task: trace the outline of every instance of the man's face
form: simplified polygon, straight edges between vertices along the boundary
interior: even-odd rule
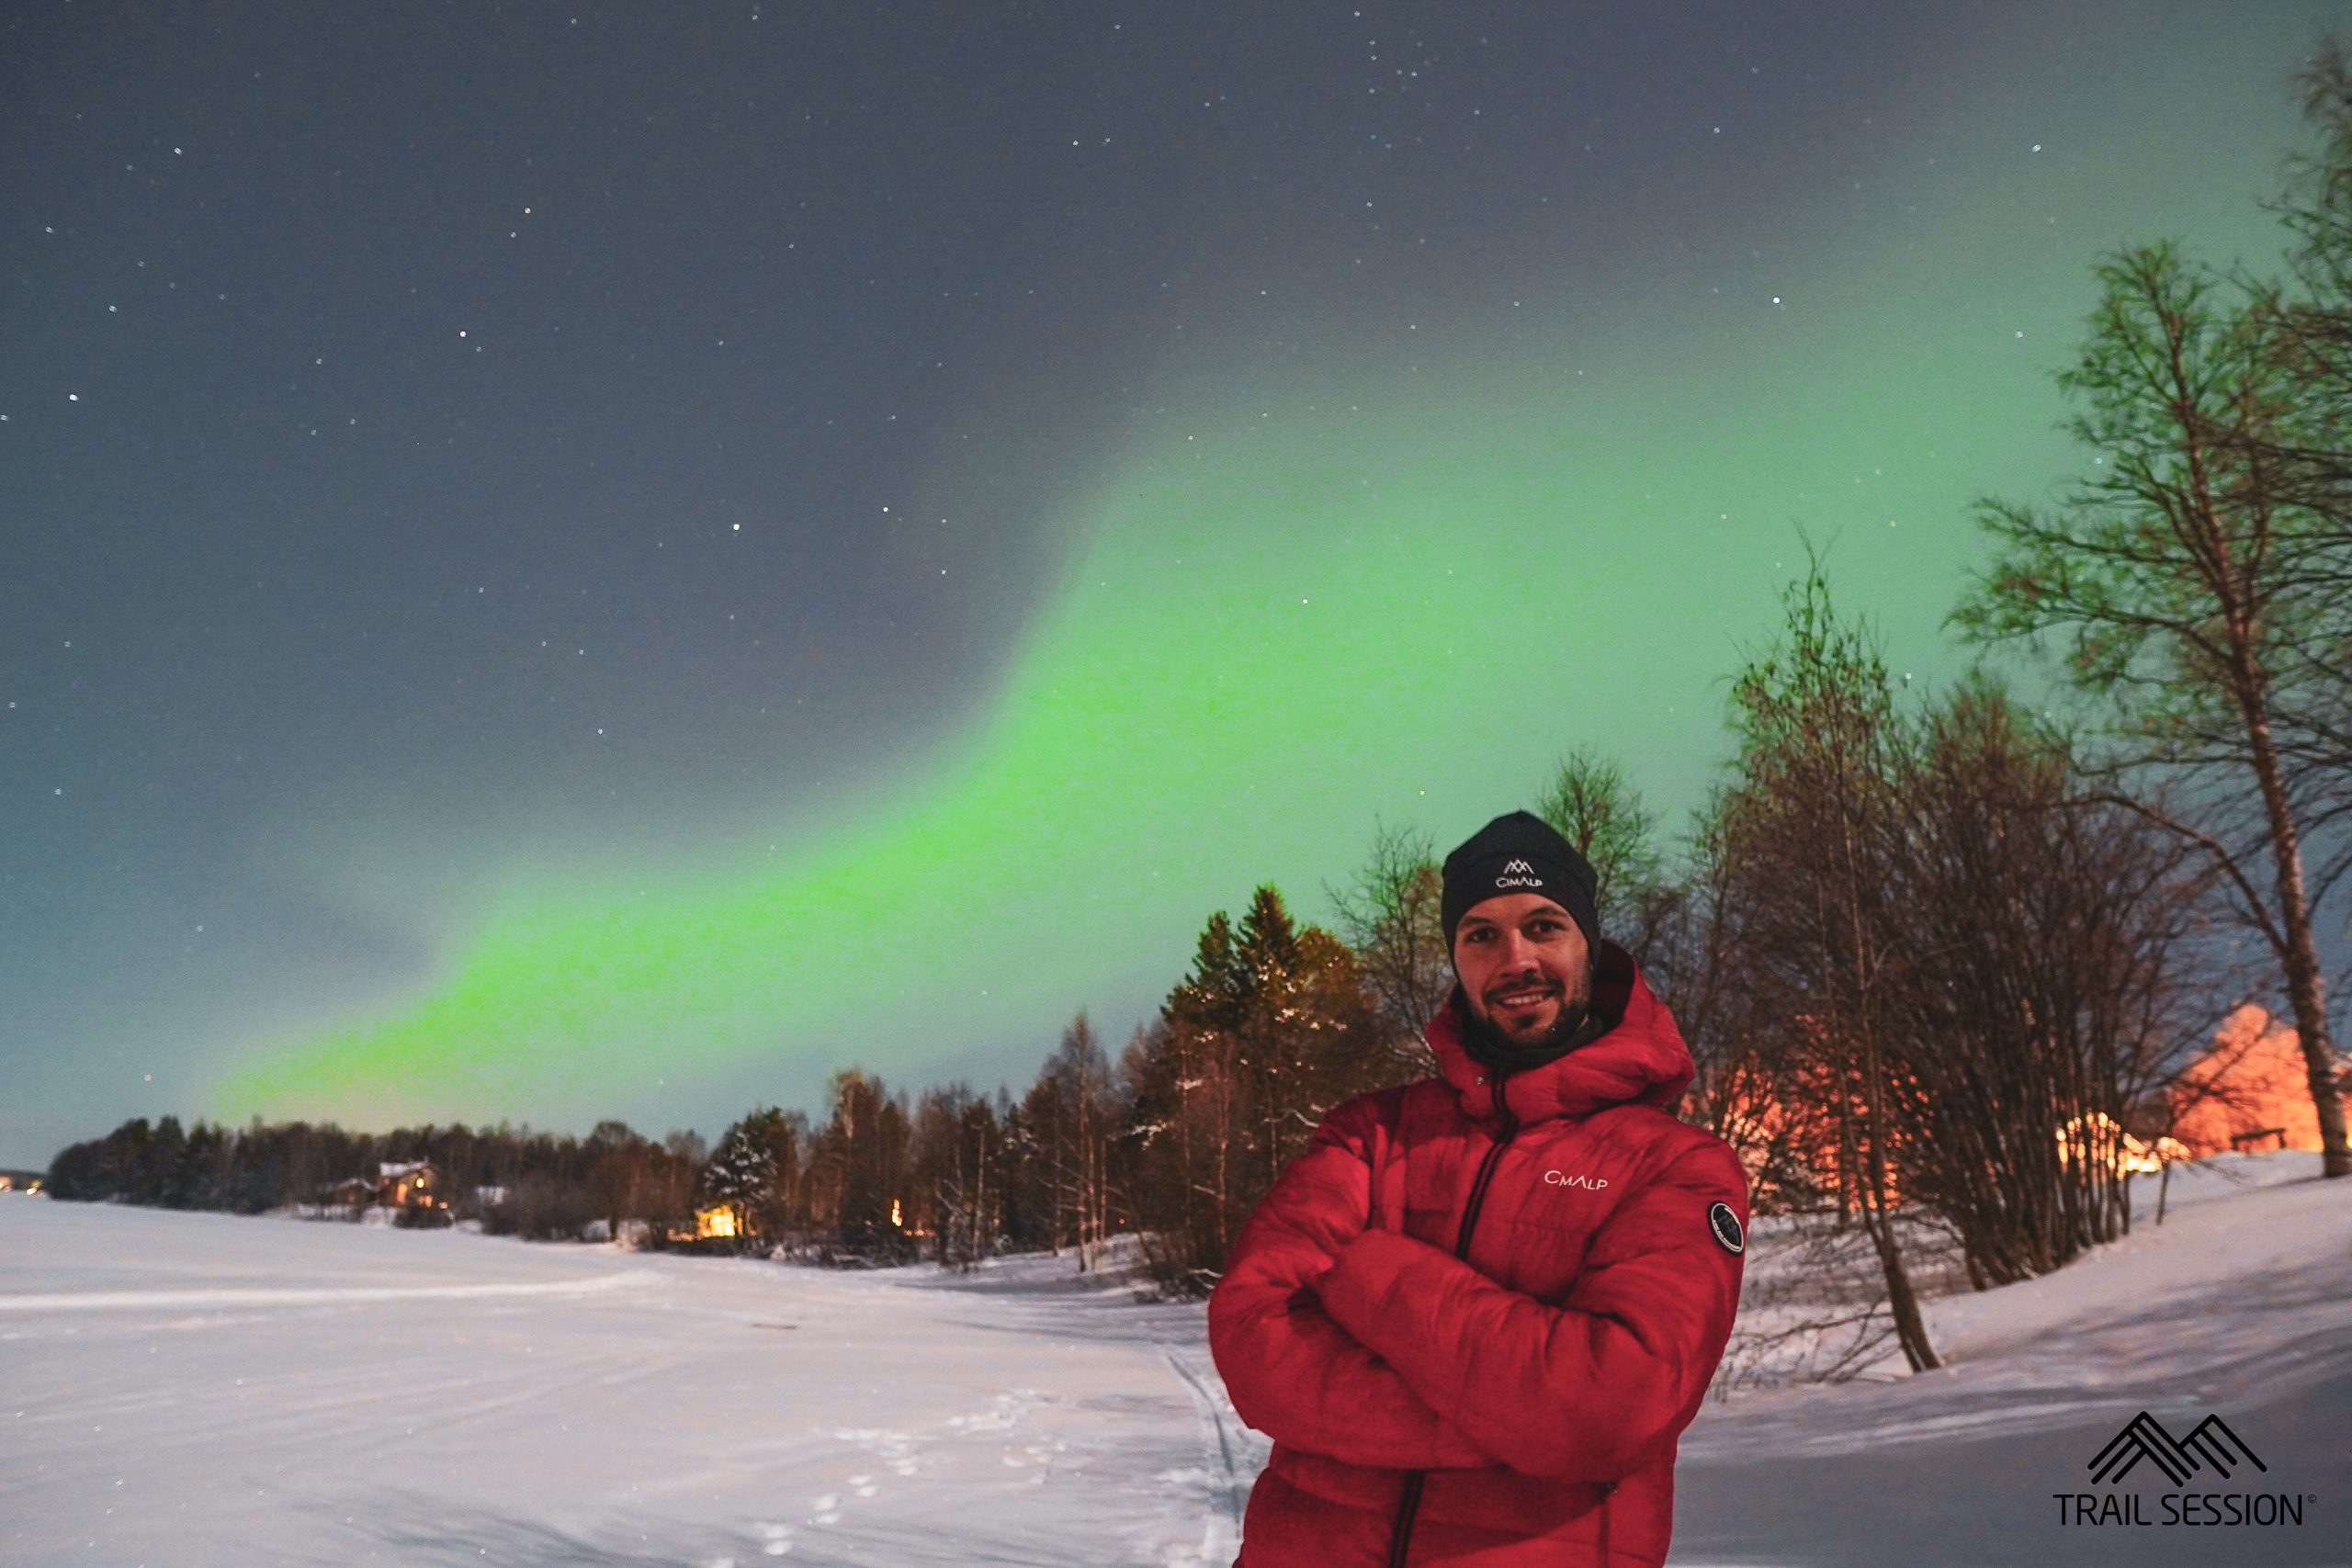
[[[1519,1047],[1542,1047],[1555,1044],[1580,1024],[1591,1002],[1589,953],[1583,933],[1564,908],[1538,893],[1517,893],[1487,899],[1465,912],[1455,930],[1453,961],[1469,1007],[1501,1040]]]

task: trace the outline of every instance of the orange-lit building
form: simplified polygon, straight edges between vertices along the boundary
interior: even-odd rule
[[[2104,1114],[2095,1113],[2052,1130],[2063,1158],[2080,1158],[2132,1174],[2155,1173],[2169,1162],[2230,1152],[2279,1149],[2317,1152],[2322,1145],[2298,1034],[2290,1024],[2250,1004],[2234,1011],[2215,1032],[2212,1046],[2184,1075],[2172,1098],[2170,1133],[2163,1131],[2163,1109],[2132,1118],[2137,1135]],[[1835,1122],[1826,1102],[1832,1087],[1819,1080],[1788,1105],[1776,1099],[1765,1078],[1736,1078],[1718,1090],[1727,1102],[1720,1111],[1724,1131],[1742,1154],[1758,1203],[1768,1206],[1797,1197],[1851,1202],[1841,1182]],[[1775,1147],[1793,1185],[1810,1181],[1813,1193],[1779,1192],[1763,1167],[1762,1153]],[[2339,1055],[2337,1082],[2347,1100],[2352,1100],[2352,1058]]]
[[[2290,1022],[2273,1019],[2265,1010],[2250,1004],[2235,1010],[2217,1032],[2213,1047],[2187,1072],[2175,1096],[2174,1134],[2198,1156],[2228,1151],[2279,1148],[2317,1152],[2322,1147],[2307,1068],[2297,1032]],[[2338,1086],[2350,1076],[2339,1061]]]
[[[377,1185],[379,1202],[390,1208],[444,1206],[439,1190],[440,1179],[430,1164],[424,1161],[379,1163]]]

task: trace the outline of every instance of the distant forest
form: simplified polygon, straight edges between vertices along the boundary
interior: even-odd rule
[[[2268,206],[2283,222],[2283,270],[2268,277],[2211,266],[2160,243],[2107,255],[2079,355],[2057,381],[2081,476],[2045,504],[1978,503],[1988,555],[1951,616],[1962,636],[2046,656],[2053,698],[2024,703],[1985,668],[1937,693],[1891,680],[1868,622],[1835,606],[1818,559],[1787,590],[1780,635],[1731,676],[1731,758],[1703,810],[1670,834],[1603,749],[1572,748],[1535,805],[1599,869],[1602,929],[1636,956],[1690,1042],[1700,1076],[1679,1110],[1740,1150],[1762,1210],[1825,1214],[1867,1240],[1885,1315],[1913,1367],[1936,1365],[1910,1283],[1917,1218],[1951,1238],[1977,1289],[2051,1271],[2131,1225],[2129,1171],[2215,1083],[2198,1067],[2222,1017],[2249,998],[2292,1029],[2325,1174],[2352,1175],[2324,962],[2352,867],[2352,63],[2330,42],[2295,77],[2312,135]],[[1215,1281],[1238,1224],[1333,1105],[1430,1069],[1419,1030],[1451,992],[1433,840],[1374,823],[1366,863],[1332,896],[1336,931],[1297,923],[1272,886],[1204,923],[1190,969],[1114,1061],[1080,1014],[1021,1097],[950,1086],[907,1095],[854,1068],[837,1075],[820,1114],[756,1109],[707,1148],[691,1133],[655,1142],[612,1122],[582,1138],[455,1126],[363,1134],[303,1124],[232,1129],[137,1121],[59,1155],[48,1176],[53,1196],[221,1209],[363,1213],[406,1164],[430,1162],[431,1197],[401,1187],[402,1216],[546,1237],[601,1234],[848,1259],[931,1258],[963,1266],[1006,1249],[1056,1247],[1091,1268],[1108,1237],[1132,1232],[1165,1288],[1193,1292]]]
[[[1144,1230],[1154,1268],[1178,1288],[1212,1278],[1232,1232],[1323,1111],[1349,1095],[1419,1071],[1426,1054],[1386,1017],[1346,942],[1293,920],[1277,892],[1261,887],[1238,927],[1221,913],[1207,922],[1194,971],[1114,1065],[1083,1013],[1072,1021],[1026,1094],[978,1095],[962,1084],[908,1095],[855,1068],[835,1075],[822,1120],[778,1108],[754,1109],[711,1145],[684,1131],[657,1142],[610,1121],[581,1138],[506,1128],[426,1127],[366,1134],[313,1123],[229,1127],[140,1119],[60,1153],[47,1175],[51,1196],[255,1213],[291,1207],[318,1217],[359,1218],[374,1208],[400,1224],[479,1224],[485,1231],[539,1238],[623,1236],[642,1245],[763,1251],[840,1261],[902,1261],[924,1257],[960,1266],[1004,1250],[1062,1249],[1089,1268],[1111,1235]],[[423,1162],[432,1187],[394,1195],[391,1177]]]

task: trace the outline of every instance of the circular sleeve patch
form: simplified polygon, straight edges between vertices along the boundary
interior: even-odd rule
[[[1736,1255],[1744,1252],[1745,1240],[1740,1220],[1726,1203],[1718,1200],[1712,1205],[1707,1215],[1709,1227],[1715,1240],[1728,1252]]]

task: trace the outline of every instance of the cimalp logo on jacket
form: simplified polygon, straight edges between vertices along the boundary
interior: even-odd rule
[[[1512,859],[1505,866],[1494,884],[1497,888],[1514,887],[1541,887],[1545,886],[1531,865],[1522,859]]]
[[[1542,1179],[1546,1185],[1564,1188],[1577,1188],[1592,1190],[1604,1190],[1610,1185],[1608,1179],[1581,1175],[1569,1176],[1556,1169],[1546,1169]]]
[[[2153,1498],[2123,1491],[2052,1495],[2061,1505],[2061,1525],[2194,1526],[2246,1525],[2303,1525],[2306,1506],[2317,1501],[2312,1495],[2186,1490],[2194,1476],[2210,1475],[2214,1482],[2226,1482],[2244,1465],[2267,1474],[2269,1467],[2218,1415],[2209,1415],[2184,1438],[2177,1438],[2145,1410],[2137,1415],[2091,1459],[2087,1466],[2093,1483],[2114,1488],[2145,1462],[2174,1488]]]

